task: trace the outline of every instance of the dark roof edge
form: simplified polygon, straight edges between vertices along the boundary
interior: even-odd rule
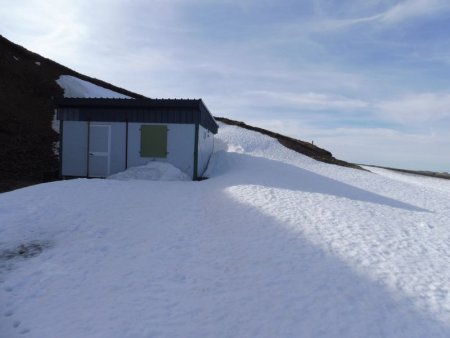
[[[94,107],[148,107],[182,107],[197,108],[202,103],[202,99],[144,99],[122,98],[54,98],[54,105],[57,107],[87,107],[85,106]]]
[[[151,109],[169,108],[188,109],[195,112],[194,123],[198,123],[206,128],[216,134],[219,126],[213,116],[204,103],[202,99],[155,99],[103,98],[54,98],[54,105],[57,109],[72,108],[80,108],[97,109],[101,110],[103,108],[118,110],[133,108]]]
[[[200,117],[200,124],[209,127],[206,129],[211,129],[211,131],[215,134],[217,133],[219,126],[213,115],[211,113],[201,98],[199,104],[200,112],[201,116]]]

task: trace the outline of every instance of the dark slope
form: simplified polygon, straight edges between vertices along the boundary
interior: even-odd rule
[[[0,35],[0,192],[10,190],[24,186],[56,179],[58,172],[58,161],[52,149],[54,142],[58,140],[58,134],[51,129],[51,122],[54,115],[52,98],[64,95],[62,89],[54,82],[61,75],[71,75],[98,85],[132,97],[141,98],[143,96],[112,85],[103,81],[80,74],[51,60],[43,57],[9,41]]]
[[[303,141],[299,140],[289,137],[261,128],[248,125],[243,122],[232,120],[227,118],[219,117],[215,117],[216,120],[227,124],[239,126],[239,127],[258,132],[276,139],[283,145],[288,148],[302,154],[322,162],[358,169],[365,170],[357,165],[340,160],[337,159],[332,156],[332,153],[324,149],[318,147],[308,142]]]

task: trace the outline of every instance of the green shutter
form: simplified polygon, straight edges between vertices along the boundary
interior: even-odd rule
[[[141,125],[141,148],[140,153],[141,157],[167,157],[167,126],[163,125]]]

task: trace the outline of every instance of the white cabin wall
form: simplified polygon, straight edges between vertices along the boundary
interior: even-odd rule
[[[126,123],[122,122],[108,122],[103,124],[107,124],[111,125],[111,134],[110,173],[111,174],[117,173],[125,170],[126,166]]]
[[[197,175],[201,177],[206,170],[213,150],[214,144],[214,134],[205,128],[200,125],[199,127],[198,142],[198,162]]]
[[[193,173],[193,167],[195,131],[195,126],[188,124],[135,123],[129,123],[128,128],[128,161],[127,166],[131,167],[143,165],[153,160],[170,163],[188,175],[192,177]],[[140,129],[141,125],[167,125],[168,129],[167,149],[168,154],[166,158],[161,158],[141,157],[140,152],[140,138],[141,140]]]

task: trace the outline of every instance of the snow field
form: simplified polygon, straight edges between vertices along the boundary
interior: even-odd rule
[[[216,142],[216,151],[208,169],[209,179],[202,182],[80,179],[39,185],[0,195],[0,252],[33,241],[49,243],[49,247],[36,257],[11,259],[0,264],[0,337],[369,337],[448,337],[450,333],[450,267],[450,193],[418,178],[416,182],[403,182],[399,179],[317,162],[285,148],[269,137],[236,127],[221,124]]]
[[[400,181],[423,187],[432,188],[445,192],[450,193],[450,180],[442,179],[438,179],[431,177],[421,176],[413,174],[401,173],[396,171],[380,168],[369,166],[364,166],[364,168],[372,172],[391,179]]]
[[[416,301],[416,306],[439,315],[443,322],[450,322],[449,267],[450,238],[448,224],[450,213],[450,197],[449,182],[445,180],[400,175],[401,179],[397,180],[354,170],[320,163],[296,154],[261,135],[240,134],[238,140],[234,136],[237,132],[236,127],[226,127],[221,136],[229,144],[237,143],[249,146],[241,150],[247,154],[274,159],[297,166],[297,170],[276,164],[278,171],[270,169],[270,174],[263,175],[265,179],[255,184],[229,188],[228,192],[241,202],[246,203],[279,220],[293,231],[299,231],[313,243],[337,255],[356,270],[384,285],[395,294],[406,294]],[[257,168],[270,168],[260,163]],[[264,146],[262,155],[258,143]],[[275,186],[268,184],[264,182],[276,182]],[[410,184],[404,184],[405,176]],[[306,172],[300,168],[312,170]],[[343,198],[348,200],[343,205]]]

